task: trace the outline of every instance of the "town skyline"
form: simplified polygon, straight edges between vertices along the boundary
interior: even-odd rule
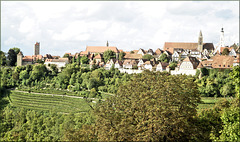
[[[107,40],[110,46],[115,46],[126,51],[136,50],[140,48],[156,50],[158,47],[162,49],[165,42],[197,42],[200,29],[203,34],[203,42],[209,42],[214,44],[215,48],[219,42],[221,28],[224,27],[225,45],[229,46],[235,43],[239,43],[239,32],[234,32],[239,30],[239,1],[225,2],[157,2],[2,2],[2,21],[1,46],[3,51],[7,52],[10,48],[17,47],[21,49],[24,55],[33,55],[33,46],[35,42],[41,42],[40,54],[44,55],[49,53],[55,55],[62,55],[67,52],[72,53],[80,52],[85,50],[87,46],[106,46]],[[187,10],[182,6],[188,4],[191,8]],[[208,5],[208,8],[204,8],[204,5]],[[14,12],[10,9],[16,8]]]

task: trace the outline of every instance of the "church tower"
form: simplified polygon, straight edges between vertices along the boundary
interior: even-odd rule
[[[220,45],[218,46],[222,47],[225,47],[224,42],[224,31],[222,27],[221,31],[220,40]]]
[[[34,49],[34,55],[39,55],[40,53],[40,42],[36,42]]]
[[[22,61],[23,55],[21,51],[17,54],[17,66],[22,66]]]
[[[108,41],[107,41],[106,45],[108,48],[109,44]]]
[[[203,38],[201,30],[199,35],[198,42],[198,51],[202,52],[203,50]]]

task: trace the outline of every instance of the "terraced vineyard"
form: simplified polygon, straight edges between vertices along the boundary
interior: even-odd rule
[[[84,99],[74,98],[62,97],[58,96],[40,95],[27,93],[15,92],[10,93],[11,105],[18,107],[23,107],[27,109],[39,110],[44,111],[52,111],[56,112],[69,113],[71,112],[76,113],[89,111],[92,108],[88,105],[94,106],[95,104],[91,102],[92,103],[87,103]]]

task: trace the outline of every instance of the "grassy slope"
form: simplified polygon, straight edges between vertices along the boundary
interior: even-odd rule
[[[198,110],[206,109],[211,108],[215,105],[215,103],[224,98],[220,98],[208,97],[203,97],[201,98],[203,102],[202,104],[201,102],[198,106]],[[225,98],[229,101],[231,101],[232,98]]]
[[[66,113],[74,112],[72,113],[84,112],[88,111],[91,109],[89,105],[94,105],[94,103],[87,103],[84,99],[72,98],[63,97],[55,96],[40,95],[25,93],[13,92],[10,94],[11,104],[12,105],[18,107],[23,107],[28,109],[39,110],[52,111]]]

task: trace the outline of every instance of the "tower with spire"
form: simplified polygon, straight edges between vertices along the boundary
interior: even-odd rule
[[[222,47],[225,47],[224,42],[224,31],[222,27],[221,31],[220,40],[220,45],[218,46]]]
[[[198,51],[202,52],[203,50],[203,38],[201,29],[199,34],[198,41]]]

